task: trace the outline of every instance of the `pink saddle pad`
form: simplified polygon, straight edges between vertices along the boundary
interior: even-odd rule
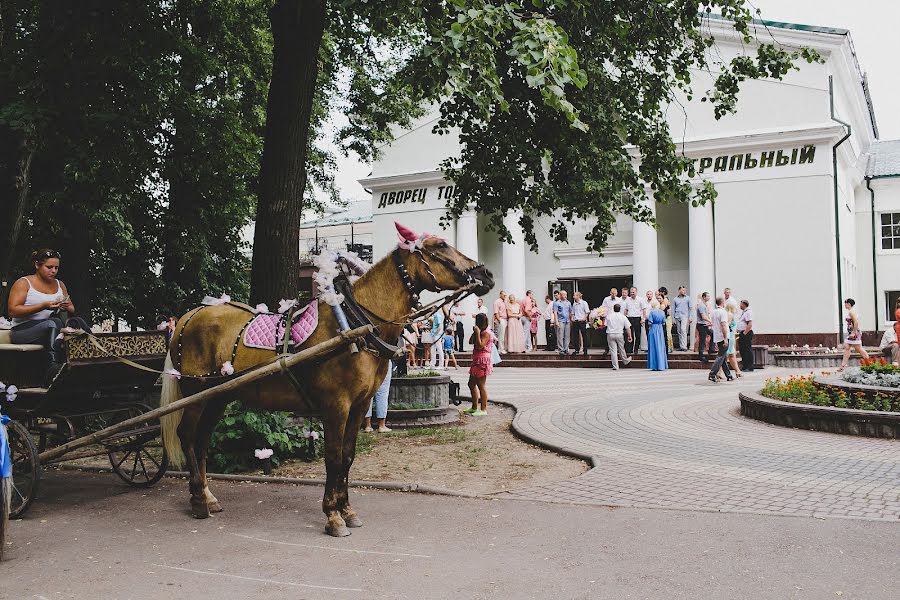
[[[277,314],[263,313],[256,316],[247,327],[243,339],[245,347],[270,350],[280,349],[283,339],[283,328],[282,323],[283,315]],[[299,315],[295,319],[291,327],[291,341],[294,346],[301,344],[306,341],[317,327],[318,319],[317,302],[313,301],[301,310]]]

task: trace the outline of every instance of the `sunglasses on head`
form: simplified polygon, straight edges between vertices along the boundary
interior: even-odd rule
[[[50,250],[42,254],[43,257],[50,258],[61,258],[61,254],[59,252]]]

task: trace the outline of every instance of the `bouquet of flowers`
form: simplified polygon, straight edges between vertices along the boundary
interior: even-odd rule
[[[599,331],[606,327],[606,323],[607,309],[604,307],[600,307],[592,310],[589,314],[589,323],[592,328]]]

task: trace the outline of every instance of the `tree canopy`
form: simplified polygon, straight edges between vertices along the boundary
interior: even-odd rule
[[[536,218],[554,217],[551,235],[564,241],[567,221],[578,217],[594,223],[588,243],[602,250],[618,213],[649,221],[646,189],[665,202],[703,202],[715,197],[711,186],[695,192],[686,180],[693,166],[677,153],[663,113],[678,92],[704,95],[717,117],[735,110],[740,83],[749,78],[781,78],[801,60],[817,60],[815,52],[758,41],[754,53],[726,60],[717,53],[708,26],[711,18],[727,19],[747,43],[753,42],[752,14],[741,0],[523,0],[519,2],[474,0],[176,0],[141,3],[5,0],[0,6],[0,269],[3,278],[28,270],[21,260],[33,246],[49,245],[63,251],[63,275],[80,309],[90,308],[95,319],[116,315],[143,326],[196,304],[207,293],[271,302],[297,293],[300,215],[323,197],[333,197],[333,159],[320,147],[329,111],[346,111],[350,123],[335,134],[337,144],[370,160],[392,132],[433,106],[439,107],[438,133],[459,129],[463,150],[442,166],[462,192],[449,202],[449,220],[474,203],[504,237],[503,215],[520,209],[527,241],[534,247]],[[694,90],[692,76],[697,69],[716,73],[710,90]],[[252,220],[256,225],[251,267],[240,233]]]

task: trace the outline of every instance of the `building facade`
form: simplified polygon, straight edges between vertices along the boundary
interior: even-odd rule
[[[637,286],[642,293],[665,285],[671,291],[684,284],[692,297],[705,290],[714,295],[729,286],[737,297],[749,299],[754,309],[756,338],[764,343],[836,344],[842,338],[842,298],[855,297],[864,330],[882,330],[891,320],[900,280],[900,142],[880,142],[864,75],[859,68],[849,32],[840,29],[769,23],[780,44],[815,48],[825,62],[802,65],[780,81],[767,79],[743,82],[736,113],[716,121],[708,104],[680,98],[685,111],[668,110],[673,138],[686,156],[696,161],[697,181],[710,180],[719,192],[715,204],[699,207],[654,203],[657,229],[622,216],[607,248],[600,254],[585,250],[589,222],[572,223],[567,244],[559,244],[546,235],[550,223],[536,227],[540,251],[532,254],[525,245],[513,212],[504,218],[515,240],[506,245],[486,229],[485,218],[471,211],[443,230],[439,222],[455,189],[438,168],[443,159],[459,154],[459,137],[431,133],[438,115],[425,116],[386,145],[361,185],[371,193],[372,246],[376,260],[396,246],[395,220],[415,230],[440,234],[467,255],[489,266],[499,283],[487,305],[501,289],[521,295],[530,288],[541,299],[555,289],[580,290],[593,307],[614,287]],[[756,52],[743,44],[727,22],[711,24],[721,55]],[[694,72],[695,89],[706,90],[712,85],[710,74]]]

